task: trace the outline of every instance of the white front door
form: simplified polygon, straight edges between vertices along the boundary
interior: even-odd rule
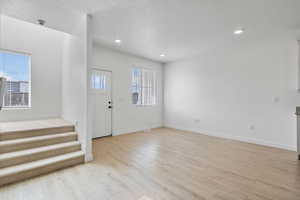
[[[111,72],[93,69],[90,76],[90,96],[91,102],[90,100],[91,105],[89,105],[91,113],[93,138],[102,137],[112,135],[112,109],[111,86]]]

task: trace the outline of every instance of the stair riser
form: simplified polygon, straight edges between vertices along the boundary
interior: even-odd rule
[[[4,132],[0,134],[0,141],[16,139],[32,137],[36,136],[40,136],[47,135],[63,133],[68,132],[74,132],[74,126],[68,126],[64,127],[59,127],[40,129],[34,130],[30,130],[11,132]]]
[[[34,161],[47,158],[72,152],[79,151],[81,148],[80,144],[76,145],[70,146],[67,147],[64,147],[57,149],[45,151],[43,152],[33,153],[29,155],[19,156],[17,157],[0,160],[0,168],[2,168],[20,164]]]
[[[22,150],[34,148],[44,146],[61,143],[75,141],[77,140],[77,135],[70,135],[68,136],[61,137],[57,138],[54,138],[37,141],[26,142],[18,144],[12,144],[4,145],[0,146],[0,153],[5,153]]]
[[[60,169],[61,169],[79,164],[84,163],[84,156],[78,156],[80,157],[73,158],[55,163],[50,164],[46,166],[36,168],[26,171],[15,174],[11,174],[0,178],[0,186],[1,186],[19,181],[44,174]]]

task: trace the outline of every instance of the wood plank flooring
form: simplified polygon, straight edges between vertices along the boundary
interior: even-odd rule
[[[295,152],[211,137],[194,133],[162,128],[145,133],[137,133],[94,140],[93,144],[94,156],[93,162],[67,169],[43,176],[0,188],[0,200],[6,200],[70,200],[176,200],[300,200],[300,163]]]

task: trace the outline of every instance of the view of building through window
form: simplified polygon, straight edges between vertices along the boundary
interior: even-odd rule
[[[30,87],[30,56],[28,55],[10,52],[4,51],[0,51],[0,77],[5,77],[7,81],[6,86],[6,92],[4,96],[4,107],[30,107],[30,92],[31,94]]]

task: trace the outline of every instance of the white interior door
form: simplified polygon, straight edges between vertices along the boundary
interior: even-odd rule
[[[91,105],[90,105],[92,117],[92,128],[93,138],[102,137],[112,135],[112,114],[111,81],[111,72],[93,69],[90,76],[90,89]]]

